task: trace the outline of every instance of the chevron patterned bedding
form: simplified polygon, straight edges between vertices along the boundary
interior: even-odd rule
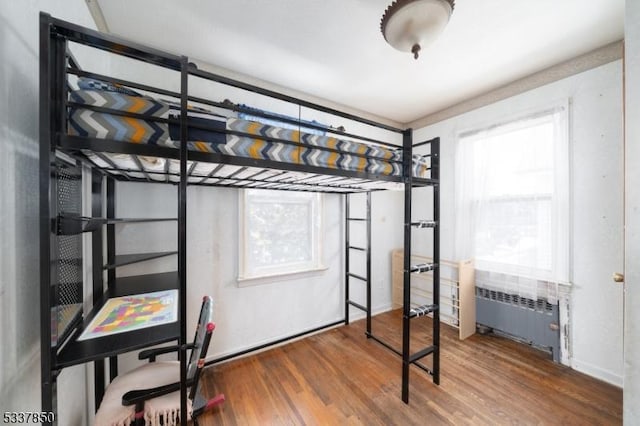
[[[301,164],[327,168],[365,172],[377,175],[402,176],[402,151],[321,135],[316,135],[236,118],[227,118],[193,107],[188,113],[188,149],[192,150],[296,164]],[[106,90],[76,90],[70,92],[69,100],[75,104],[70,108],[68,131],[70,135],[179,148],[179,105],[145,96],[137,96]],[[413,175],[424,178],[427,174],[428,162],[423,157],[413,155]],[[134,118],[82,107],[84,105],[141,114],[145,119]],[[300,141],[302,145],[277,142],[273,140]],[[226,134],[220,131],[227,130],[251,135]],[[321,150],[314,147],[330,148],[335,151]]]

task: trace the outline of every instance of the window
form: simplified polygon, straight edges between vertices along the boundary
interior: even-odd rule
[[[568,220],[568,173],[569,167],[566,131],[566,108],[560,107],[518,120],[477,131],[463,133],[459,137],[456,155],[456,250],[461,258],[471,257],[475,259],[477,269],[536,280],[568,282],[568,244],[569,239]],[[540,296],[530,289],[527,296]],[[528,286],[537,287],[535,281]],[[499,279],[505,281],[504,275]]]
[[[245,189],[241,198],[240,280],[311,271],[321,269],[321,232],[322,202],[320,194],[315,193],[278,191],[255,189]]]

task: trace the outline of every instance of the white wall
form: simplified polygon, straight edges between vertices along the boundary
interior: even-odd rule
[[[624,423],[630,425],[640,424],[640,266],[637,261],[640,257],[640,218],[638,214],[640,206],[640,126],[640,56],[640,1],[626,1],[625,52],[626,63],[625,65],[626,135],[626,218],[625,289],[625,359],[624,382]]]
[[[40,389],[39,273],[38,162],[38,105],[39,93],[38,70],[39,46],[39,11],[46,11],[56,17],[91,27],[93,22],[83,0],[64,0],[36,1],[5,1],[0,8],[0,141],[0,169],[2,185],[0,209],[0,218],[2,225],[0,244],[0,395],[0,411],[40,411]],[[79,366],[63,370],[58,379],[58,410],[59,425],[86,425],[86,412],[85,367]]]
[[[617,385],[622,385],[622,288],[611,281],[611,274],[622,267],[622,61],[616,61],[421,129],[416,132],[416,140],[422,140],[437,136],[441,137],[442,224],[441,245],[443,259],[454,256],[454,156],[456,135],[462,131],[501,121],[515,114],[545,107],[564,99],[570,99],[570,134],[572,194],[571,230],[573,251],[571,260],[572,280],[571,329],[570,333],[572,364],[574,368]]]

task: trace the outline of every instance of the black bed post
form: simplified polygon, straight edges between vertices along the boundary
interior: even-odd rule
[[[406,129],[403,133],[403,164],[404,186],[404,248],[403,271],[403,312],[402,375],[402,398],[403,402],[408,403],[409,393],[408,388],[409,384],[410,350],[410,290],[411,278],[410,274],[411,238],[411,217],[412,195],[413,178],[412,173],[412,129]]]
[[[55,145],[55,136],[63,132],[66,120],[64,102],[66,95],[65,75],[67,39],[54,36],[52,29],[52,19],[49,14],[41,13],[40,18],[40,148],[39,152],[40,170],[40,257],[41,279],[40,287],[41,319],[41,411],[54,412],[56,407],[56,347],[52,343],[52,331],[51,300],[58,300],[58,281],[59,274],[57,242],[58,212],[57,194],[58,190]],[[54,422],[42,422],[46,425]]]
[[[50,262],[51,256],[55,251],[53,236],[54,226],[50,218],[54,216],[56,189],[54,175],[55,155],[52,140],[54,121],[51,116],[52,90],[51,80],[54,72],[54,60],[58,43],[52,43],[50,31],[50,15],[41,12],[40,17],[40,61],[39,65],[40,79],[39,83],[40,88],[39,135],[40,140],[39,155],[39,216],[40,238],[40,301],[41,361],[41,411],[46,412],[53,412],[55,406],[54,402],[55,394],[55,378],[52,373],[53,359],[54,354],[51,343],[51,317],[44,314],[50,311],[50,301],[52,289],[51,284],[52,277],[56,276],[57,262]]]
[[[433,270],[433,292],[433,305],[440,307],[440,207],[440,193],[439,189],[440,183],[439,167],[440,139],[436,137],[431,143],[431,178],[436,182],[433,186],[433,219],[434,223],[433,236],[433,262],[436,266]],[[433,311],[433,344],[434,348],[433,357],[433,382],[439,385],[439,377],[440,329],[439,308]]]
[[[116,195],[115,179],[109,175],[106,179],[106,217],[112,219],[116,217],[115,211],[116,207],[115,199]],[[107,253],[107,264],[111,265],[115,264],[116,260],[115,224],[112,223],[107,225],[106,243]],[[109,375],[111,382],[118,374],[118,360],[117,356],[109,357]],[[115,268],[111,268],[107,270],[107,284],[110,291],[115,286],[116,272]]]
[[[366,197],[366,230],[367,236],[366,259],[366,275],[367,279],[366,290],[366,334],[369,339],[371,333],[371,295],[372,291],[371,268],[371,196],[371,191],[368,191]]]
[[[349,281],[350,277],[349,276],[350,248],[349,250],[350,242],[350,231],[349,233],[350,225],[350,213],[349,198],[350,194],[346,193],[344,198],[345,202],[345,264],[344,268],[345,272],[345,318],[344,322],[346,326],[349,324],[349,312],[350,306],[349,301],[350,295],[349,286],[350,288]]]
[[[92,232],[91,242],[92,240],[92,304],[94,305],[100,302],[104,292],[103,266],[104,262],[103,249],[103,227],[99,227]],[[101,217],[103,214],[103,183],[102,174],[93,168],[91,175],[91,217]],[[105,375],[105,363],[103,359],[94,361],[94,395],[95,409],[97,410],[101,403],[106,386]]]
[[[178,218],[178,256],[180,331],[179,341],[180,347],[179,355],[180,361],[180,416],[182,425],[187,425],[187,372],[186,324],[187,294],[186,290],[187,276],[187,247],[186,243],[187,231],[187,188],[188,178],[187,163],[188,153],[187,149],[188,127],[187,117],[188,99],[188,58],[182,55],[181,60],[181,104],[180,127],[180,172]]]

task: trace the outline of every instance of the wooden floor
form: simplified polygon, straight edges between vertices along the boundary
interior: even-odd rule
[[[312,424],[329,425],[362,424],[366,425],[511,424],[596,424],[609,425],[622,424],[622,390],[552,362],[547,354],[500,337],[475,335],[464,341],[458,341],[456,329],[443,325],[441,335],[441,386],[434,385],[429,375],[414,366],[410,370],[410,402],[406,406],[400,399],[401,378],[401,362],[399,357],[373,340],[364,337],[364,321],[358,321],[249,357],[207,368],[203,380],[203,392],[209,396],[222,392],[226,397],[225,403],[200,417],[200,425],[285,425]],[[373,334],[400,348],[401,316],[399,310],[374,317]],[[415,351],[429,343],[431,318],[420,318],[412,321],[412,339]],[[430,356],[424,363],[430,365]]]

